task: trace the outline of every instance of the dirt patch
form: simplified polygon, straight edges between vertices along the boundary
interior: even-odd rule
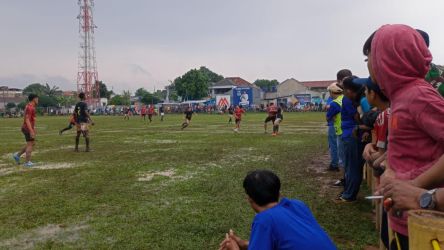
[[[0,248],[28,249],[32,249],[35,248],[37,244],[45,242],[49,240],[63,242],[74,242],[80,240],[80,232],[89,227],[84,224],[67,226],[65,225],[60,225],[48,224],[48,225],[41,227],[36,228],[10,239],[0,242]]]
[[[330,162],[330,156],[326,153],[312,159],[306,170],[311,173],[313,173],[317,176],[315,177],[319,184],[319,196],[324,197],[332,193],[332,189],[331,184],[336,180],[342,178],[341,173],[339,172],[328,172],[327,168]],[[333,191],[337,191],[334,188]],[[338,192],[341,190],[337,190]]]
[[[151,181],[155,176],[162,176],[171,178],[172,177],[175,175],[175,170],[171,169],[168,170],[155,172],[143,173],[141,173],[138,179],[138,181],[145,182]]]
[[[40,163],[31,168],[32,169],[50,170],[53,169],[62,169],[73,168],[77,166],[76,164],[70,163]]]

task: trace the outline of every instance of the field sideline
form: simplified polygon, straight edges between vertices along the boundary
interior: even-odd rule
[[[167,115],[162,124],[156,116],[152,124],[143,123],[139,117],[131,117],[130,121],[124,121],[122,117],[93,117],[96,124],[91,131],[91,153],[74,153],[74,129],[59,137],[58,131],[68,124],[68,117],[37,117],[37,145],[32,160],[39,165],[30,170],[14,164],[11,155],[25,144],[20,129],[22,119],[0,119],[0,248],[28,248],[149,249],[216,249],[230,227],[247,240],[254,213],[245,200],[242,181],[247,172],[254,169],[265,168],[275,171],[282,180],[282,194],[287,197],[300,199],[307,203],[320,223],[326,230],[340,249],[361,249],[369,245],[376,245],[378,240],[372,219],[370,203],[362,199],[367,190],[361,191],[359,203],[338,205],[331,201],[340,190],[325,187],[326,183],[335,178],[334,174],[324,172],[326,161],[327,143],[324,113],[285,113],[280,136],[276,137],[263,133],[262,123],[266,114],[248,113],[245,117],[239,134],[232,133],[233,125],[227,125],[228,116],[199,114],[194,116],[190,127],[181,132],[182,115]],[[80,150],[84,150],[84,143],[82,139]]]

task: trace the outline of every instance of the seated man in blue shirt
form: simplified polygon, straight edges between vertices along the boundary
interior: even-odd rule
[[[317,222],[310,210],[304,203],[298,200],[291,200],[283,197],[279,202],[280,192],[280,180],[273,172],[266,170],[256,170],[248,174],[244,179],[243,186],[248,196],[248,200],[252,208],[257,214],[254,219],[251,230],[250,241],[243,240],[234,234],[232,230],[227,234],[225,239],[220,245],[220,250],[254,249],[255,250],[268,250],[315,249],[320,249],[327,250],[336,248],[330,238]]]

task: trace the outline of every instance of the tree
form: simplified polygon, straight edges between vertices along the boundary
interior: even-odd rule
[[[126,90],[123,91],[122,99],[123,105],[130,105],[131,103],[131,94],[129,90],[124,91]]]
[[[105,98],[110,99],[110,98],[113,93],[113,90],[109,91],[105,83],[102,82],[104,81],[100,81],[98,82],[99,86],[99,93],[101,98]]]
[[[28,103],[24,100],[25,101],[20,102],[17,106],[18,109],[23,110],[24,110],[27,104]]]
[[[167,91],[165,90],[158,90],[152,94],[154,95],[154,96],[160,100],[164,100],[166,99]]]
[[[177,92],[175,88],[174,82],[170,81],[171,84],[166,86],[165,88],[165,92],[169,92],[169,100],[172,101],[170,100],[174,101],[178,101],[179,99]],[[165,93],[165,98],[166,100],[167,93]]]
[[[216,73],[212,71],[204,66],[201,66],[199,70],[200,71],[207,76],[208,79],[210,83],[215,83],[225,78],[223,76]]]
[[[113,96],[110,100],[110,105],[124,105],[123,99],[121,95],[117,95]]]
[[[150,92],[143,88],[140,88],[136,90],[135,95],[137,97],[139,97],[141,102],[145,104],[155,104],[159,103],[162,98],[161,97],[162,91],[158,90],[158,91],[154,93],[150,93]],[[166,91],[165,92],[166,94]]]
[[[28,95],[32,93],[38,95],[39,97],[39,102],[38,107],[54,107],[58,106],[57,95],[61,93],[60,92],[59,87],[55,86],[50,87],[47,83],[43,85],[39,83],[35,83],[28,85],[23,91],[23,95]]]
[[[207,96],[209,79],[205,74],[198,70],[192,69],[186,73],[182,76],[175,79],[174,82],[175,88],[177,92],[183,99],[188,100],[195,100],[200,99]]]
[[[137,97],[141,97],[141,98],[150,93],[144,88],[140,88],[136,90],[135,95]]]
[[[16,107],[16,104],[14,103],[7,103],[6,106],[7,111],[8,110],[12,109]]]
[[[35,94],[40,95],[38,96],[44,95],[45,91],[45,86],[40,84],[41,83],[34,83],[29,85],[23,89],[23,93],[24,95]]]
[[[59,106],[64,107],[68,107],[74,105],[76,103],[76,99],[74,97],[70,96],[58,96],[57,95],[56,100]]]
[[[175,100],[180,96],[185,100],[196,99],[200,99],[207,96],[210,83],[219,81],[223,79],[223,76],[216,73],[212,71],[204,66],[202,66],[198,69],[193,69],[187,72],[182,76],[178,77],[167,87],[170,91],[170,99]],[[166,99],[166,92],[164,95]]]
[[[159,103],[160,99],[154,95],[150,93],[145,94],[141,99],[141,102],[145,104],[155,104]]]
[[[43,93],[41,94],[51,97],[56,96],[56,95],[59,91],[59,87],[55,86],[55,85],[51,87],[50,87],[47,82],[44,87],[43,85]]]
[[[56,107],[58,106],[57,99],[53,96],[41,95],[43,96],[39,96],[39,100],[38,107],[45,107],[43,108],[52,107]]]
[[[264,91],[273,91],[273,88],[277,86],[279,83],[276,79],[272,80],[262,79],[258,79],[253,83],[262,89]]]

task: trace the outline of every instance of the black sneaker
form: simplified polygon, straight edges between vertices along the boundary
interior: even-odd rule
[[[342,195],[338,197],[333,201],[337,204],[350,204],[356,202],[356,200],[351,200],[343,198]]]
[[[340,171],[338,167],[333,167],[331,166],[327,168],[327,171],[338,172]]]

